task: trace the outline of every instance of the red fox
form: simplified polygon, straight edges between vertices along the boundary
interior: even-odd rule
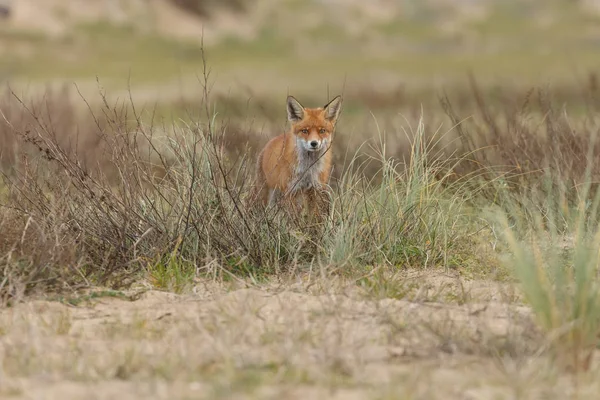
[[[331,169],[332,153],[330,149],[333,131],[341,111],[342,99],[340,95],[336,97],[323,107],[315,108],[305,108],[292,96],[287,97],[287,116],[291,124],[290,132],[279,135],[269,141],[258,155],[257,164],[257,180],[253,200],[260,200],[263,205],[272,205],[283,198],[289,204],[295,208],[299,196],[305,195],[311,209],[317,199],[316,195],[320,194],[325,189],[328,182]]]

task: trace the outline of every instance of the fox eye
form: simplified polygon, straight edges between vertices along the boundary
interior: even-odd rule
[[[308,133],[308,129],[305,128],[301,130],[301,133],[306,134]]]
[[[321,128],[319,132],[321,133],[319,134],[325,134],[326,132],[327,131],[323,128]]]

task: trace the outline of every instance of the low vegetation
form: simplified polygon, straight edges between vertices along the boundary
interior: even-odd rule
[[[35,397],[38,387],[62,397],[92,393],[112,398],[124,393],[138,399],[160,391],[183,398],[279,397],[322,398],[452,398],[595,398],[598,387],[600,203],[598,117],[600,102],[596,72],[567,77],[552,58],[537,57],[536,62],[556,66],[560,79],[544,87],[488,79],[500,58],[508,65],[531,65],[521,77],[538,72],[511,33],[536,43],[550,40],[534,24],[513,17],[508,7],[492,25],[470,24],[476,32],[505,38],[497,53],[469,60],[478,72],[438,90],[432,87],[395,85],[395,79],[349,84],[334,142],[331,212],[321,224],[289,216],[280,208],[248,209],[246,202],[254,181],[256,153],[269,138],[281,132],[286,109],[277,71],[293,76],[306,67],[297,58],[306,43],[275,35],[269,24],[248,44],[232,38],[211,47],[219,68],[227,74],[242,65],[253,83],[214,91],[204,53],[198,46],[102,24],[79,26],[81,37],[63,46],[81,56],[94,46],[99,60],[83,57],[67,68],[60,59],[59,70],[70,76],[88,75],[106,58],[105,73],[111,78],[125,80],[124,65],[143,65],[149,80],[166,78],[179,68],[203,71],[193,90],[201,99],[180,97],[165,89],[157,106],[147,107],[138,85],[114,95],[103,87],[92,97],[89,84],[46,90],[38,97],[7,88],[0,103],[0,395]],[[349,36],[338,37],[314,24],[314,34],[338,44],[339,57],[317,59],[319,76],[305,75],[298,98],[306,105],[324,104],[330,92],[321,83],[345,66],[356,72],[366,65]],[[369,68],[427,76],[436,72],[419,67],[443,68],[449,77],[463,69],[464,55],[451,40],[435,50],[410,47],[422,57],[396,59],[376,58]],[[387,55],[386,35],[427,35],[433,42],[449,37],[418,26],[385,26],[364,46]],[[588,54],[582,32],[565,35],[580,15],[573,12],[554,24],[555,44]],[[180,7],[206,17],[217,2],[176,1]],[[28,61],[24,75],[53,76],[52,63]],[[14,43],[46,44],[46,39],[15,36]],[[248,11],[246,1],[231,1],[223,6]],[[60,58],[50,46],[47,53],[36,53],[40,60]],[[596,55],[581,58],[583,68],[594,63]],[[473,39],[473,49],[487,44]],[[434,62],[450,48],[444,62]],[[509,21],[520,21],[507,33]]]
[[[468,279],[475,277],[506,281],[516,278],[558,355],[571,368],[588,369],[599,329],[597,274],[598,197],[595,182],[599,174],[592,160],[598,155],[593,118],[573,118],[553,110],[552,93],[529,90],[516,109],[514,101],[486,105],[485,96],[473,82],[470,90],[479,113],[470,120],[463,118],[464,106],[456,107],[447,96],[439,105],[452,125],[447,130],[429,128],[426,114],[404,127],[410,151],[390,152],[387,133],[375,131],[371,143],[348,142],[342,133],[337,135],[338,170],[333,181],[332,212],[324,225],[316,227],[286,217],[278,208],[254,213],[243,205],[252,183],[256,146],[246,148],[239,143],[260,142],[252,133],[240,133],[211,113],[211,96],[205,91],[204,115],[188,123],[156,124],[133,105],[111,106],[105,99],[103,108],[78,112],[64,94],[48,96],[40,102],[26,102],[8,91],[2,103],[3,119],[0,134],[3,149],[1,273],[1,294],[8,303],[34,293],[75,291],[100,285],[123,290],[143,280],[153,287],[183,293],[189,291],[196,279],[268,281],[277,276],[294,276],[317,268],[328,276],[354,280],[363,288],[401,298],[411,291],[387,278],[405,270],[442,269]],[[534,94],[539,94],[535,108],[531,101]]]

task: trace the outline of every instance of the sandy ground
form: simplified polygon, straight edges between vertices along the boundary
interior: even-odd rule
[[[252,399],[549,399],[572,398],[574,387],[570,379],[560,374],[539,351],[541,343],[527,307],[516,305],[510,297],[488,283],[457,284],[454,279],[439,278],[409,294],[410,300],[366,297],[356,286],[336,289],[302,283],[277,288],[273,286],[227,290],[221,285],[200,283],[193,294],[181,296],[156,291],[139,292],[129,297],[100,297],[72,305],[56,301],[28,301],[0,311],[0,397],[20,399],[187,399],[195,398]],[[579,398],[596,398],[600,384],[595,372],[579,381]],[[469,296],[457,296],[453,302],[450,293],[465,293]],[[445,297],[446,301],[430,301],[435,297]]]

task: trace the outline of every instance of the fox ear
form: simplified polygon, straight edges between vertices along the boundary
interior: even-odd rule
[[[292,96],[288,96],[287,101],[287,112],[288,120],[292,122],[296,122],[301,121],[304,117],[304,107]]]
[[[342,100],[341,96],[338,95],[326,105],[324,106],[325,118],[330,121],[334,123],[336,122],[340,114],[341,110]]]

